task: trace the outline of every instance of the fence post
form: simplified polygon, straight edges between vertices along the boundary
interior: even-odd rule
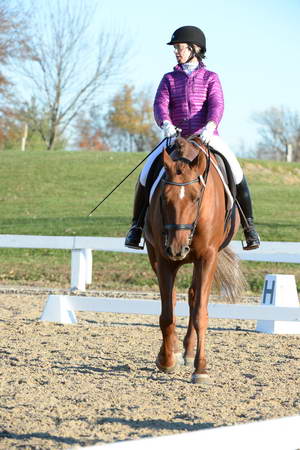
[[[71,254],[71,290],[76,290],[85,291],[86,287],[87,275],[87,262],[86,253],[85,249],[72,249]]]
[[[92,282],[92,267],[93,259],[92,250],[90,249],[84,249],[85,258],[86,262],[86,284],[91,284]]]
[[[28,127],[27,123],[25,123],[24,128],[23,135],[21,143],[21,151],[25,151],[27,137],[28,135]]]
[[[288,162],[292,162],[293,160],[293,146],[291,144],[287,144],[286,149],[286,161]]]

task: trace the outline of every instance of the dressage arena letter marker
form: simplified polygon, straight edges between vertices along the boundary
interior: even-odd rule
[[[272,280],[271,283],[271,288],[268,288],[268,279],[266,278],[265,280],[263,292],[262,304],[274,304],[274,300],[275,284],[275,280]],[[270,300],[268,303],[267,300],[267,295],[270,295]]]
[[[270,274],[265,276],[265,281],[263,291],[261,298],[261,305],[267,308],[271,305],[281,307],[299,307],[299,303],[296,285],[295,276],[293,275]],[[257,322],[256,331],[273,334],[300,334],[300,323],[298,322],[271,320],[258,320]]]

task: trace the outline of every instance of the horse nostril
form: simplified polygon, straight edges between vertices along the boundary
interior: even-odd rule
[[[175,251],[171,246],[166,247],[166,252],[169,257],[174,258],[182,259],[183,258],[189,253],[190,249],[191,248],[187,245],[185,246],[181,246],[180,250],[179,251]]]
[[[171,247],[167,247],[166,251],[169,256],[173,256],[172,255]]]

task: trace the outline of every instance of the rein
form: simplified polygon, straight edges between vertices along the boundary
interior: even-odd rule
[[[175,182],[162,179],[162,181],[166,186],[166,184],[174,186],[185,186],[190,185],[195,183],[199,183],[201,187],[200,192],[201,196],[199,198],[197,202],[197,206],[196,215],[194,222],[190,224],[165,224],[163,212],[162,198],[160,195],[160,202],[161,214],[163,222],[163,233],[165,237],[165,247],[167,244],[167,235],[168,231],[187,230],[191,230],[188,240],[188,244],[190,245],[192,241],[196,228],[199,218],[200,213],[200,209],[205,190],[210,167],[210,152],[209,149],[207,155],[205,152],[206,160],[206,166],[203,174],[199,175],[195,178],[189,181],[185,182]],[[187,163],[191,162],[185,158],[180,158],[175,161],[179,160]],[[197,143],[191,140],[190,142],[198,147]]]

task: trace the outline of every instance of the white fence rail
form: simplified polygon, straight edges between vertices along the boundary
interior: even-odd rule
[[[230,319],[257,320],[256,331],[275,334],[300,334],[300,311],[295,278],[293,275],[266,275],[265,282],[260,305],[230,304],[209,304],[208,309],[209,317],[220,319]],[[103,298],[95,297],[71,295],[49,295],[41,317],[42,321],[58,322],[68,324],[77,324],[76,311],[102,312],[130,314],[144,314],[159,315],[161,312],[161,302],[156,300]],[[177,316],[189,316],[189,307],[187,302],[183,301],[177,301],[175,312]]]
[[[92,251],[107,251],[133,253],[138,254],[147,253],[145,248],[143,251],[129,249],[125,247],[123,238],[102,237],[68,236],[44,236],[22,235],[0,235],[0,248],[14,248],[59,249],[66,249],[71,251],[71,290],[79,290],[84,291],[87,284],[92,283]],[[240,241],[232,241],[231,247],[242,260],[255,261],[292,263],[300,263],[300,242],[262,242],[260,248],[252,251],[243,251]]]
[[[69,324],[78,322],[75,313],[77,311],[104,312],[130,314],[160,315],[161,311],[161,302],[156,300],[126,299],[105,298],[97,297],[58,295],[49,295],[47,303],[41,318],[42,321],[51,321]],[[300,310],[299,306],[293,307],[284,307],[268,305],[223,304],[217,304],[211,303],[208,307],[209,318],[228,319],[261,320],[300,322]],[[189,317],[189,307],[187,302],[183,301],[178,301],[176,305],[176,316]]]

